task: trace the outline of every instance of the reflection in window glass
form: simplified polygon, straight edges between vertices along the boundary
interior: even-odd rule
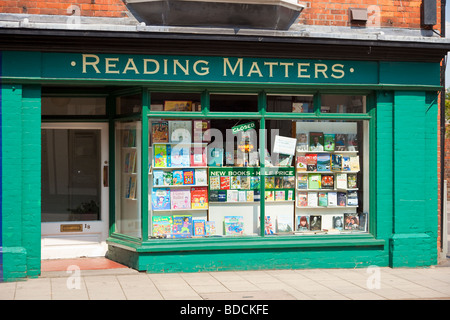
[[[314,108],[312,95],[267,95],[267,112],[283,112],[306,113],[312,113]]]
[[[142,111],[142,98],[141,94],[136,94],[134,95],[130,95],[118,97],[116,100],[116,108],[117,114],[125,114],[138,113]]]
[[[366,113],[366,96],[336,95],[321,95],[321,113]]]
[[[106,99],[103,97],[42,97],[42,115],[46,116],[63,115],[79,116],[84,115],[106,115]]]
[[[201,111],[201,97],[199,93],[171,93],[151,92],[151,103],[150,110],[155,112],[162,111],[190,112],[193,111]]]
[[[210,111],[215,112],[258,112],[258,95],[224,94],[210,94]]]

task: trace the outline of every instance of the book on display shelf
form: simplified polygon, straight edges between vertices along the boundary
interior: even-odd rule
[[[172,226],[173,222],[172,220],[172,216],[153,216],[152,219],[152,236],[156,237],[160,237],[164,238],[168,236],[172,233]]]
[[[291,215],[282,214],[277,216],[276,227],[277,233],[288,233],[293,231],[293,219]]]
[[[176,145],[171,147],[170,159],[171,167],[189,167],[190,165],[190,148],[185,146],[180,145]]]
[[[184,175],[183,170],[173,170],[172,175],[172,181],[173,185],[183,185],[184,183]]]
[[[324,134],[324,151],[334,151],[335,149],[335,134]]]
[[[299,152],[308,151],[308,133],[303,132],[301,133],[297,133],[296,136],[297,140],[296,151]]]
[[[171,147],[170,145],[162,144],[154,144],[154,155],[155,167],[170,167],[170,159]]]
[[[191,203],[192,209],[208,209],[208,191],[207,187],[192,187],[191,190]]]
[[[206,221],[205,224],[205,235],[208,236],[216,235],[216,226],[215,221]]]
[[[186,185],[193,185],[196,183],[194,173],[194,169],[183,169],[183,184]]]
[[[195,171],[195,184],[198,185],[202,186],[203,185],[207,185],[207,169],[205,168],[200,168],[202,169],[196,168]],[[219,185],[220,187],[220,184]]]
[[[174,215],[173,218],[173,231],[172,235],[174,238],[178,238],[191,237],[193,233],[192,215]]]
[[[322,228],[322,216],[320,215],[310,215],[310,230],[313,231],[320,231]]]
[[[173,172],[171,171],[163,171],[163,182],[164,186],[171,186],[173,183]]]
[[[168,121],[153,121],[151,124],[152,139],[151,140],[152,143],[168,143],[169,141],[169,128]]]
[[[167,210],[171,209],[170,189],[166,188],[158,188],[156,189],[152,189],[152,210]]]
[[[309,150],[312,151],[324,151],[324,136],[323,132],[310,132],[309,135]]]
[[[307,215],[300,215],[302,216],[297,216],[296,231],[302,232],[309,231],[310,229],[310,217]]]
[[[193,219],[192,224],[193,222],[193,235],[199,237],[205,236],[206,235],[205,224],[205,220],[201,219]]]
[[[170,196],[171,200],[171,209],[179,210],[182,209],[191,209],[191,196],[190,189],[173,189]]]
[[[229,236],[242,235],[244,234],[244,225],[243,216],[224,216],[224,221],[225,235]]]

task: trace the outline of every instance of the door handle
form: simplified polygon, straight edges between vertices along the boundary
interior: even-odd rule
[[[105,165],[103,167],[103,186],[105,187],[109,187],[109,168],[108,163],[109,162],[105,161]]]

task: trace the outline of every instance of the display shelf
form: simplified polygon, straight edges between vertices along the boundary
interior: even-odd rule
[[[171,212],[188,211],[205,211],[209,209],[207,208],[197,208],[193,209],[191,208],[189,209],[154,209],[151,211],[156,212]]]
[[[202,184],[200,185],[157,185],[159,186],[154,185],[151,187],[156,188],[180,188],[197,187],[208,187],[208,185],[206,184]]]

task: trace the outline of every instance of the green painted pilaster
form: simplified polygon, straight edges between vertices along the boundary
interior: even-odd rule
[[[402,91],[397,91],[394,96],[393,125],[393,149],[394,153],[393,178],[394,183],[393,198],[394,209],[393,216],[393,234],[390,241],[391,267],[410,267],[427,266],[431,264],[435,255],[436,245],[433,235],[438,224],[429,224],[429,219],[435,219],[437,214],[437,192],[433,195],[426,191],[430,188],[436,188],[437,182],[436,176],[437,172],[437,152],[432,155],[426,154],[430,149],[427,145],[426,132],[430,131],[428,122],[431,122],[431,114],[425,103],[426,92]],[[436,209],[435,213],[430,212],[429,206]],[[436,125],[437,117],[432,122]],[[430,157],[434,157],[434,161],[430,161]],[[437,144],[437,138],[434,143]]]

